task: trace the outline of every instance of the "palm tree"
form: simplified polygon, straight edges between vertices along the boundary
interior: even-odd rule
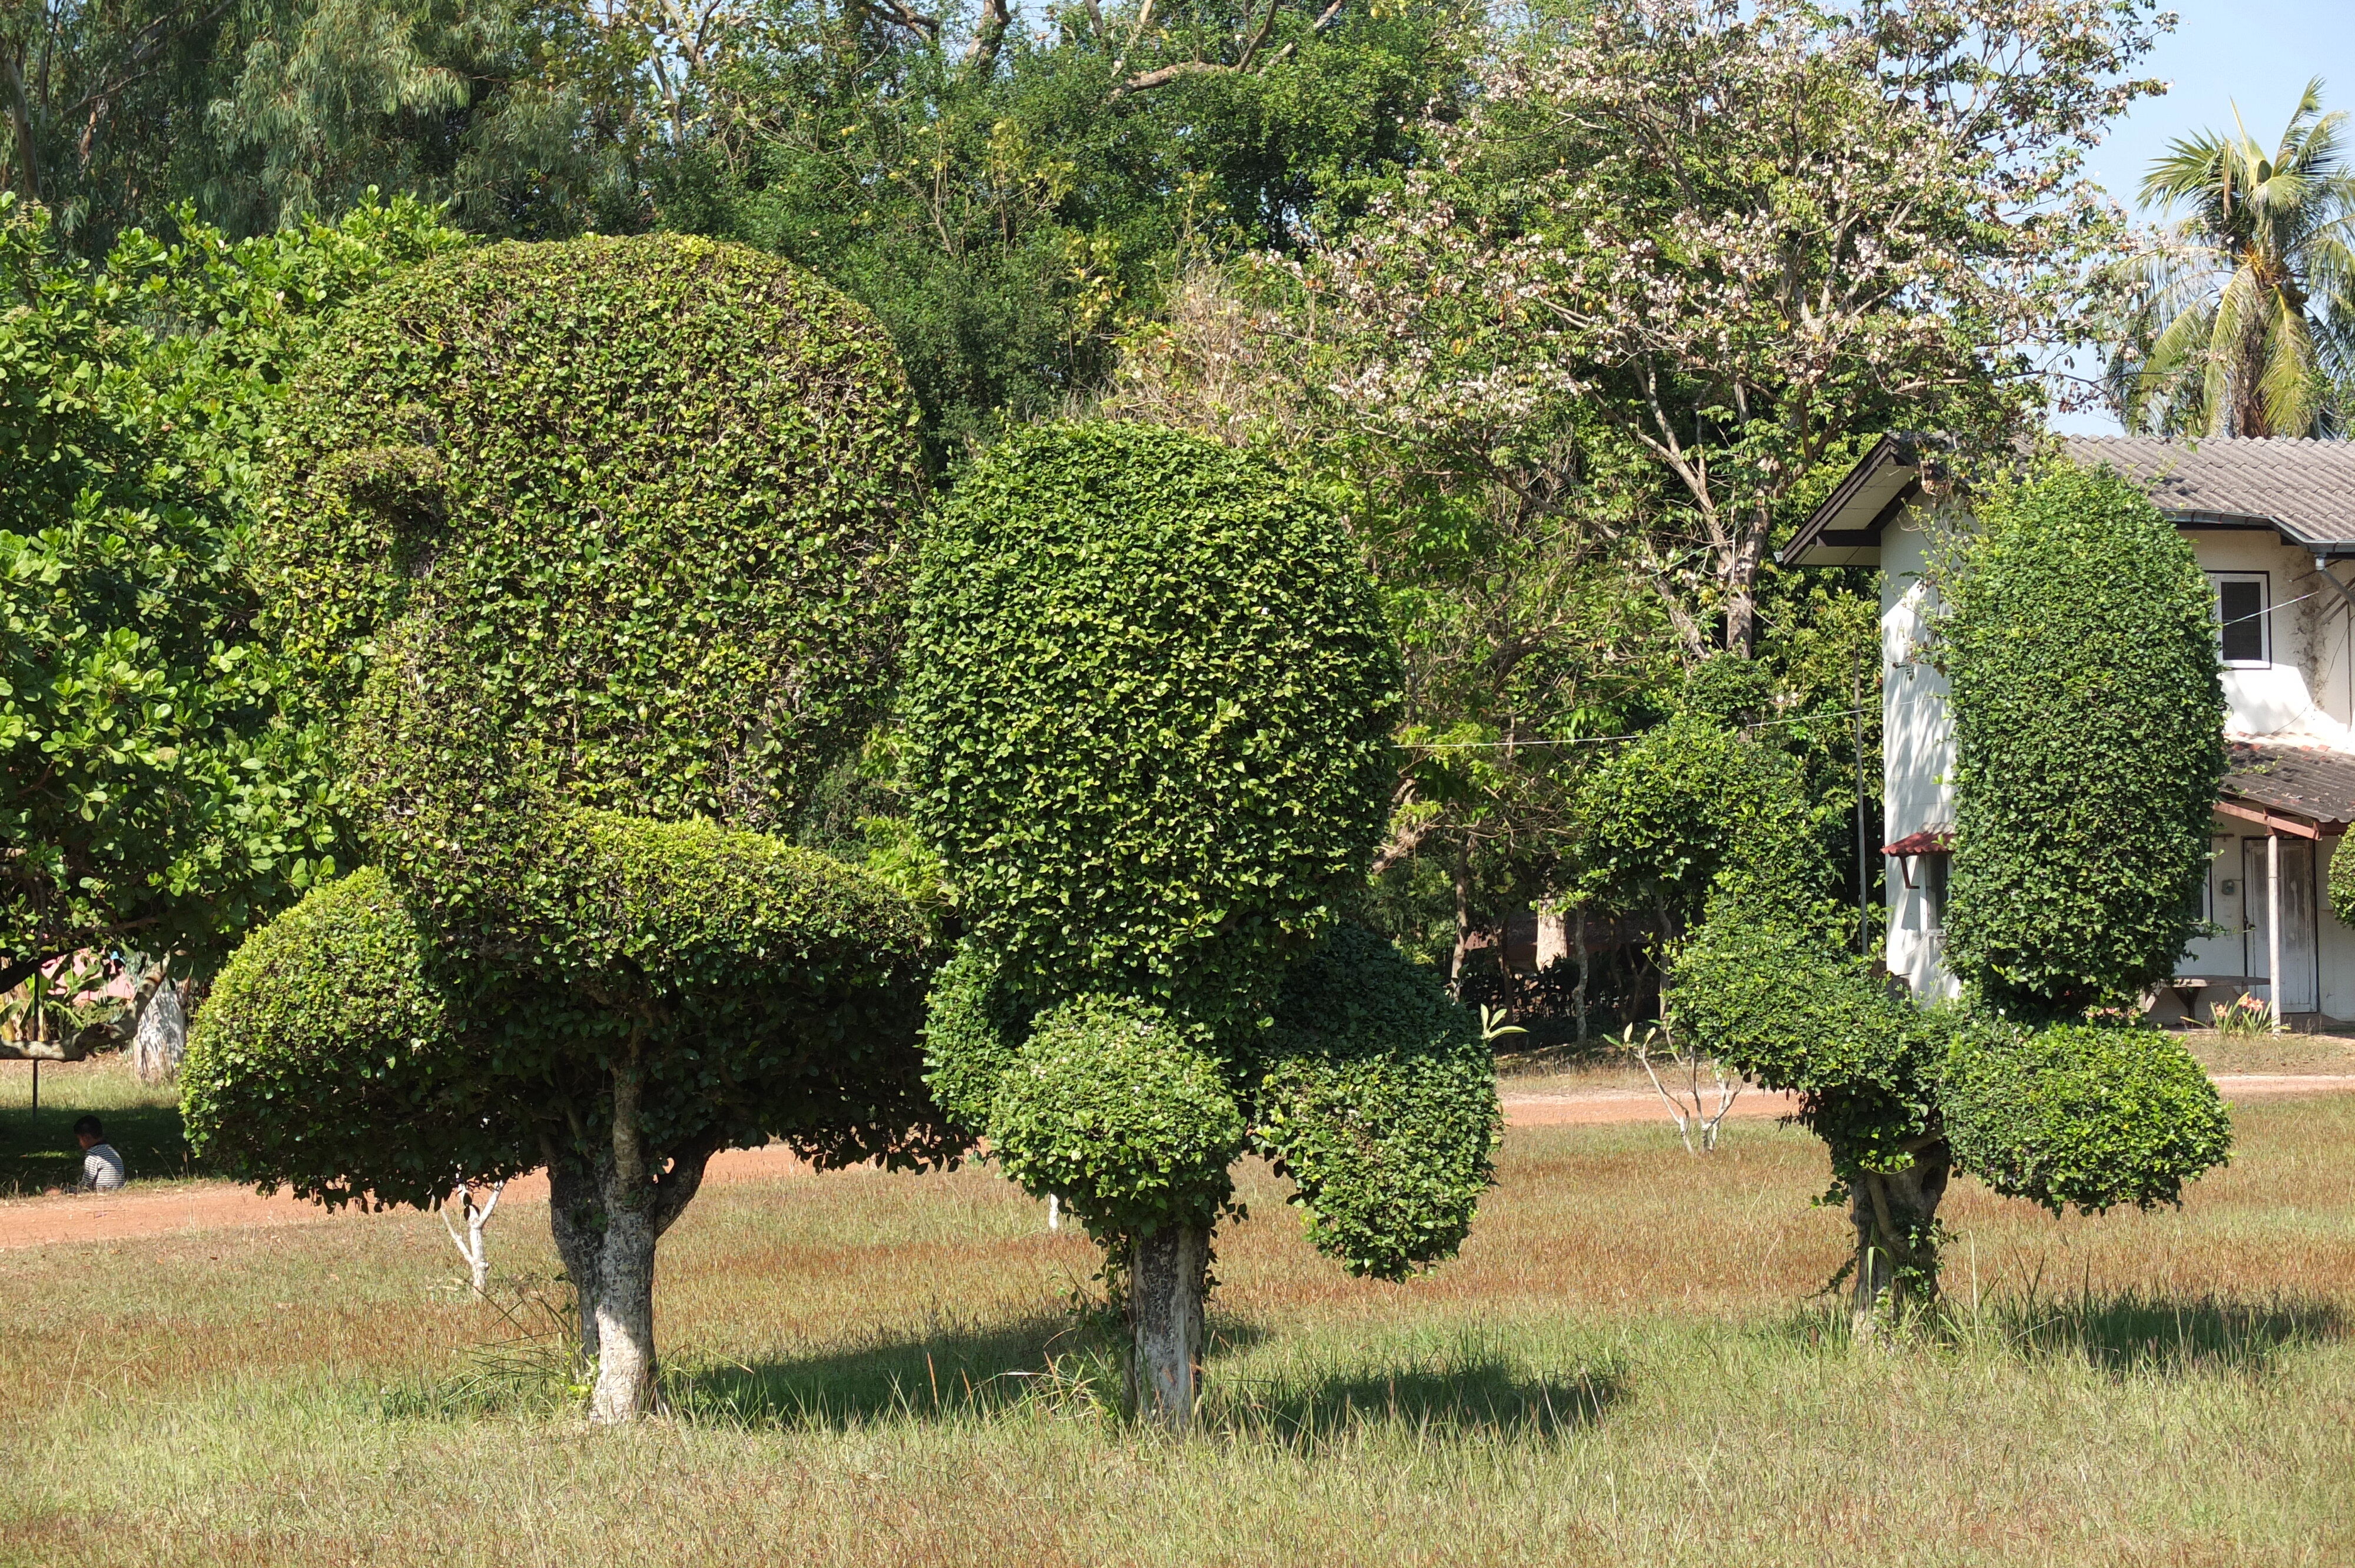
[[[2208,132],[2174,142],[2142,182],[2141,205],[2164,213],[2188,207],[2185,217],[2156,232],[2151,247],[2125,264],[2130,311],[2107,374],[2126,428],[2154,434],[2259,437],[2341,434],[2355,408],[2355,182],[2344,152],[2345,111],[2321,113],[2319,78],[2310,80],[2275,148],[2268,153],[2237,122],[2234,137]]]

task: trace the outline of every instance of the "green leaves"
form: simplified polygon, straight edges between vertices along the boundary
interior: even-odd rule
[[[1046,1012],[999,1081],[988,1123],[990,1139],[1007,1173],[1036,1196],[1060,1195],[1099,1239],[1148,1234],[1169,1224],[1210,1225],[1232,1194],[1229,1166],[1244,1150],[1244,1118],[1220,1060],[1209,1050],[1200,1032],[1135,999],[1088,994]]]
[[[1354,554],[1337,523],[1259,461],[1166,429],[1102,424],[1037,427],[1007,439],[968,471],[927,541],[915,588],[905,693],[916,822],[943,857],[971,933],[1001,959],[1006,983],[1037,1005],[1091,990],[1138,995],[1221,1032],[1254,1023],[1272,998],[1282,966],[1331,920],[1334,902],[1359,877],[1380,825],[1398,677],[1397,657]]]
[[[2206,872],[2215,788],[2224,768],[2222,693],[2210,590],[2189,545],[2129,482],[2111,471],[2060,467],[1975,498],[1979,532],[1960,541],[1942,568],[1945,603],[1934,656],[1952,684],[1957,811],[1945,961],[1989,1001],[2019,1014],[2056,1016],[2134,996],[2171,971],[2198,922],[2196,895]]]
[[[1355,927],[1338,927],[1287,975],[1271,1028],[1252,1044],[1254,1141],[1295,1184],[1295,1202],[1308,1210],[1307,1232],[1314,1244],[1355,1275],[1399,1280],[1453,1255],[1467,1234],[1480,1196],[1490,1184],[1503,1125],[1489,1045],[1465,1010],[1447,995],[1433,969],[1412,963],[1382,938]]]
[[[394,263],[370,212],[342,225],[230,248],[199,231],[177,249],[131,234],[101,273],[54,257],[45,213],[0,198],[0,468],[9,478],[0,492],[0,835],[27,849],[0,878],[0,963],[135,939],[146,950],[179,949],[208,968],[247,930],[337,865],[336,794],[321,730],[285,664],[253,636],[257,602],[235,568],[249,443],[273,396],[277,347],[307,330],[303,311],[335,300]],[[273,301],[266,330],[228,302],[260,290]],[[292,301],[265,286],[300,270],[316,275]],[[402,217],[414,231],[444,235],[429,213],[411,205]]]
[[[1991,1028],[1956,1035],[1945,1065],[1945,1125],[1957,1161],[2006,1196],[2025,1196],[2059,1213],[2067,1205],[2095,1213],[2126,1202],[2143,1208],[2180,1203],[2182,1183],[2228,1159],[2232,1142],[2231,1116],[2203,1068],[2178,1042],[2155,1029],[2062,1025],[2038,1031]]]

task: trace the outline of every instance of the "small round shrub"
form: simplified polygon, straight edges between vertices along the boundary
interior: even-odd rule
[[[539,1162],[497,1092],[473,1076],[473,1045],[462,1038],[458,1002],[433,972],[429,947],[380,870],[366,868],[319,888],[247,940],[220,973],[196,1021],[182,1069],[183,1112],[192,1149],[232,1174],[337,1205],[354,1201],[428,1204],[446,1196],[461,1175],[493,1181]]]
[[[1979,526],[1946,564],[1936,659],[1952,684],[1956,816],[1945,958],[1956,975],[2013,1017],[2054,1017],[2134,997],[2169,973],[2199,925],[2197,895],[2207,870],[2215,789],[2224,768],[2223,708],[2211,590],[2190,546],[2135,485],[2112,471],[2059,467],[2021,483],[1995,486],[1974,501]]]
[[[1957,1161],[2003,1195],[2027,1197],[2059,1213],[2066,1205],[2096,1213],[2116,1205],[2180,1204],[2182,1184],[2228,1159],[2232,1141],[2231,1118],[2204,1069],[2179,1044],[2154,1029],[2061,1025],[2039,1030],[1977,1031],[1956,1035],[1945,1066],[1942,1098],[1946,1133]]]
[[[1040,1003],[1094,991],[1149,997],[1221,1032],[1247,1030],[1264,1013],[1285,962],[1316,937],[1361,874],[1387,812],[1401,667],[1367,575],[1338,522],[1256,459],[1159,427],[1099,423],[1036,426],[1004,440],[965,472],[926,542],[913,593],[906,694],[916,821],[943,860],[973,935],[1001,955],[1008,982]]]
[[[1359,927],[1338,927],[1287,974],[1270,1030],[1254,1044],[1256,1139],[1296,1188],[1312,1242],[1353,1274],[1397,1280],[1455,1253],[1469,1230],[1479,1196],[1489,1187],[1502,1125],[1491,1053],[1465,1010],[1447,996],[1434,971],[1409,961],[1387,941]]]
[[[989,1125],[989,1138],[1007,1173],[1036,1196],[1059,1195],[1099,1238],[1142,1235],[1172,1224],[1209,1226],[1231,1195],[1231,1164],[1243,1150],[1247,1128],[1221,1063],[1205,1048],[1199,1034],[1151,1004],[1122,997],[1084,995],[1045,1012],[1000,1085]]]

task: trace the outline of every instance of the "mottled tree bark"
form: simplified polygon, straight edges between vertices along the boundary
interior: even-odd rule
[[[1948,1183],[1951,1155],[1941,1139],[1915,1153],[1913,1164],[1899,1172],[1864,1174],[1850,1183],[1850,1214],[1858,1240],[1851,1305],[1853,1328],[1860,1337],[1878,1337],[1898,1327],[1935,1300],[1938,1285],[1936,1211]]]
[[[1132,1397],[1140,1414],[1173,1432],[1189,1427],[1198,1398],[1204,1342],[1204,1308],[1209,1255],[1209,1229],[1199,1225],[1169,1225],[1135,1239],[1132,1251],[1131,1308],[1133,1340],[1130,1377]]]

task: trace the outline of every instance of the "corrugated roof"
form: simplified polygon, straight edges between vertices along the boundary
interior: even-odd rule
[[[2355,545],[2355,441],[2276,439],[2212,439],[2195,442],[2130,437],[2069,437],[2063,443],[2072,460],[2088,467],[2105,463],[2150,487],[2154,502],[2175,522],[2190,524],[2211,520],[2222,525],[2273,526],[2300,545]]]
[[[2333,831],[2355,821],[2355,754],[2313,747],[2295,747],[2236,741],[2230,744],[2230,768],[2219,789],[2220,797],[2262,807]]]

